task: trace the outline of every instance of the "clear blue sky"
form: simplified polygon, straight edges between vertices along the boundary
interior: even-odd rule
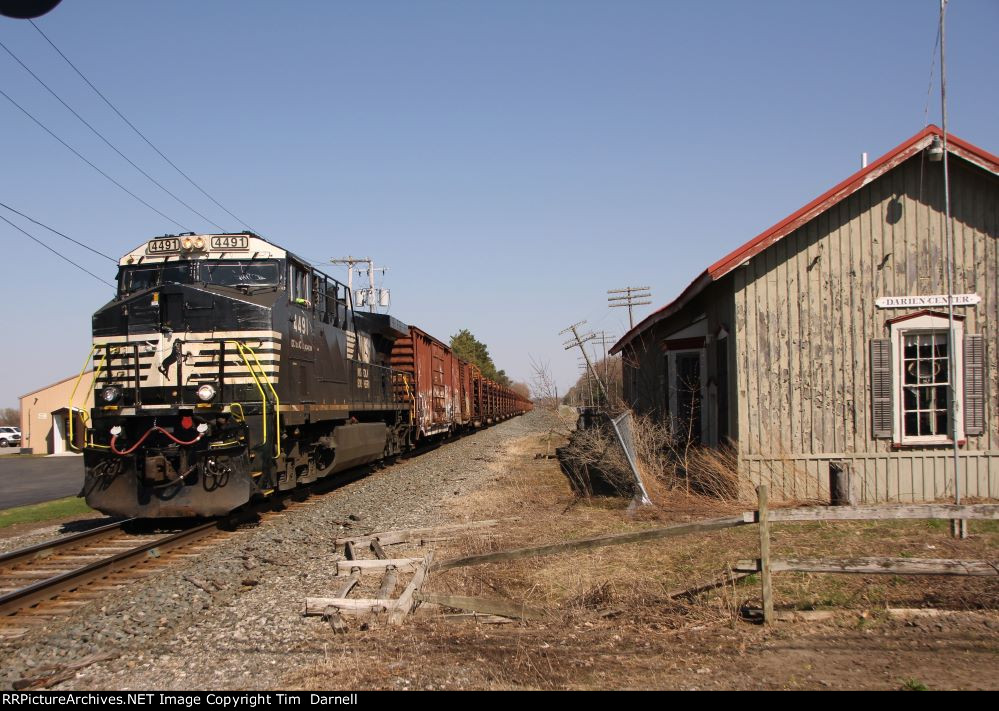
[[[231,210],[271,239],[312,260],[367,254],[388,267],[394,314],[444,339],[464,327],[488,344],[496,362],[515,379],[530,380],[529,355],[550,361],[563,391],[576,378],[576,354],[562,352],[559,330],[578,319],[621,336],[627,311],[606,309],[606,289],[650,284],[656,307],[672,299],[705,266],[857,170],[862,150],[875,158],[939,117],[938,85],[927,96],[937,28],[938,0],[802,2],[704,2],[555,0],[310,2],[66,0],[37,24],[160,149]],[[88,349],[90,315],[111,292],[0,222],[0,301],[4,317],[0,406],[16,406],[16,396],[77,371]],[[116,257],[150,237],[180,230],[107,182],[0,97],[0,200]],[[999,152],[999,1],[953,0],[947,13],[949,130],[993,152]],[[180,178],[114,116],[25,21],[0,18],[0,39],[69,103],[149,173],[225,228],[240,227]],[[112,154],[0,49],[0,87],[101,168],[162,211],[196,231],[215,231]],[[114,265],[19,220],[31,233],[112,282]]]

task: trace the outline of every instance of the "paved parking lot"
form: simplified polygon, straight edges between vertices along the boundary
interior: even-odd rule
[[[0,457],[0,509],[22,506],[75,495],[81,490],[83,481],[83,459],[81,455],[73,455],[42,457],[23,456],[10,452],[8,448],[3,450],[4,455]]]

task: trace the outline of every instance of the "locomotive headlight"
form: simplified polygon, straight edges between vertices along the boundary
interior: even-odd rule
[[[121,395],[121,389],[115,385],[108,385],[102,389],[100,394],[102,400],[109,404],[111,404],[117,401]]]
[[[194,240],[194,247],[198,250],[203,250],[205,246],[204,238],[199,237]]]
[[[196,393],[199,399],[206,403],[211,400],[216,396],[216,391],[215,387],[209,384],[203,384],[197,389]]]

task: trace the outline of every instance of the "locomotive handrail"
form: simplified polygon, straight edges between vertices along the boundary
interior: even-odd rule
[[[267,395],[254,368],[255,363],[260,374],[274,398],[275,423],[276,431],[274,436],[275,440],[275,460],[281,456],[280,432],[280,400],[270,380],[251,346],[235,340],[227,340],[223,342],[235,345],[239,354],[242,358],[262,397],[262,445],[267,443]],[[247,351],[252,357],[254,362],[250,362],[246,355]]]
[[[262,399],[262,445],[267,443],[267,397],[253,368],[243,352],[243,346],[240,342],[234,341],[225,341],[236,346],[237,351],[244,361]]]
[[[99,345],[94,343],[85,361],[71,392],[68,405],[69,414],[68,421],[68,431],[67,444],[73,451],[83,451],[75,446],[73,434],[73,425],[74,399],[87,367],[90,363],[93,356]],[[94,377],[89,390],[92,391],[96,388],[97,380],[104,366],[107,361],[110,350],[105,343],[104,355],[98,367],[94,373]]]

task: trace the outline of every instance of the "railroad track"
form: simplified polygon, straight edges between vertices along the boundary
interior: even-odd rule
[[[236,527],[250,521],[282,516],[312,505],[342,486],[364,477],[371,469],[367,467],[358,467],[331,480],[321,480],[307,487],[279,494],[275,497],[243,508],[228,516],[193,525],[176,532],[143,532],[142,527],[164,522],[141,522],[129,519],[56,539],[0,555],[0,639],[18,638],[35,628],[86,605],[109,592],[155,572],[176,561],[198,556],[206,549],[235,534]]]
[[[229,515],[191,526],[178,532],[141,532],[141,523],[132,518],[0,555],[0,639],[15,638],[85,605],[109,592],[155,572],[175,561],[196,557],[220,541],[233,535],[240,524],[288,514],[321,501],[328,494],[373,472],[392,466],[393,462],[359,467],[241,508]],[[443,443],[434,441],[398,457],[402,462],[437,448]]]
[[[0,637],[18,637],[58,616],[72,611],[114,589],[145,576],[178,559],[197,555],[208,545],[214,545],[218,536],[231,535],[215,521],[194,525],[178,532],[136,533],[137,523],[129,520],[111,524],[0,555]]]

